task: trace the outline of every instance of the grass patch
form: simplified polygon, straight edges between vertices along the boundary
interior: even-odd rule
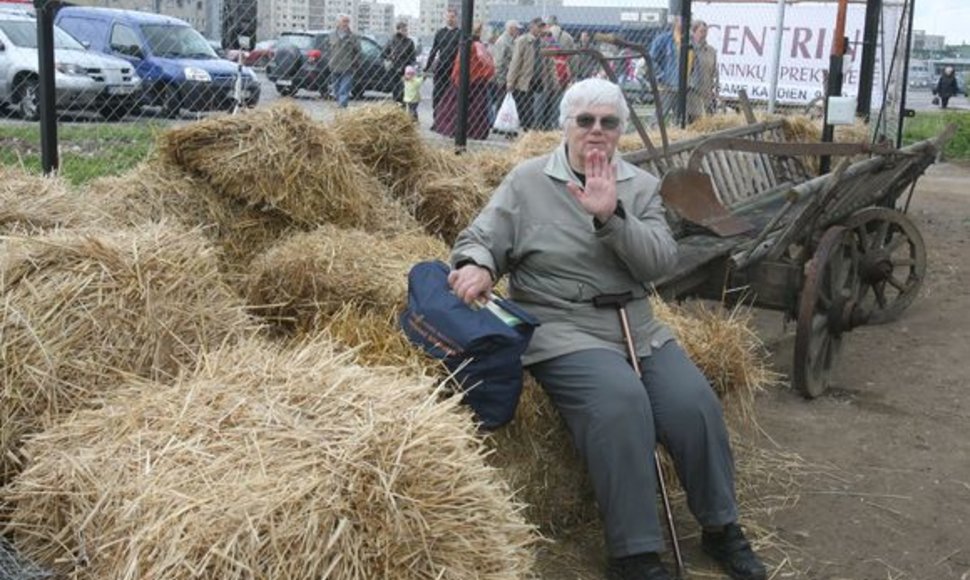
[[[58,137],[60,174],[72,184],[79,185],[100,176],[121,174],[143,160],[154,146],[155,135],[163,127],[157,124],[137,123],[122,124],[63,124],[58,126]],[[41,172],[40,137],[39,124],[16,123],[0,125],[0,163],[7,165],[22,165],[30,171]]]
[[[944,156],[950,160],[970,160],[970,111],[938,111],[923,111],[917,112],[916,116],[905,120],[904,124],[903,139],[904,144],[909,144],[933,137],[943,131],[947,124],[953,123],[957,125],[956,133],[944,150]]]

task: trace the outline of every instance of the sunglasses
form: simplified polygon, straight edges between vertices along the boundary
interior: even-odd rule
[[[583,129],[591,129],[598,119],[602,130],[612,131],[618,129],[620,125],[620,118],[614,115],[608,115],[598,118],[594,115],[587,113],[582,113],[574,117],[577,125]]]

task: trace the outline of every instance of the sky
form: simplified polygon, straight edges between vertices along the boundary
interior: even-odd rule
[[[970,43],[970,0],[915,0],[916,4],[914,26],[918,30],[925,30],[928,34],[945,35],[947,44]]]
[[[970,0],[915,0],[916,11],[914,23],[914,29],[924,30],[929,34],[943,34],[948,44],[970,43]],[[565,5],[616,6],[667,6],[667,0],[564,0]],[[390,0],[395,4],[397,13],[411,14],[417,16],[418,12],[419,0]]]

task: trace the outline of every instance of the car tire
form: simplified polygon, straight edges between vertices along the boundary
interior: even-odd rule
[[[167,118],[177,118],[182,110],[177,87],[170,85],[165,85],[162,90],[160,98],[162,115]]]
[[[18,109],[23,119],[29,121],[38,121],[40,116],[39,108],[38,79],[35,77],[29,77],[20,82],[17,93],[18,95]]]
[[[292,96],[297,90],[295,86],[284,86],[276,83],[275,88],[279,95],[285,97]]]
[[[361,99],[364,95],[366,89],[361,85],[354,84],[351,91],[351,95],[352,99],[357,100]]]

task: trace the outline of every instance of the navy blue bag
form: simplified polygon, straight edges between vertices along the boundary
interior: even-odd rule
[[[474,309],[465,304],[452,292],[447,280],[450,268],[440,261],[418,263],[409,272],[408,305],[398,322],[410,341],[430,355],[444,362],[447,367],[467,389],[463,391],[463,402],[471,406],[485,429],[495,429],[512,420],[522,389],[523,372],[521,358],[539,321],[519,306],[505,299],[493,298],[495,303],[518,320],[512,326],[486,308]]]

